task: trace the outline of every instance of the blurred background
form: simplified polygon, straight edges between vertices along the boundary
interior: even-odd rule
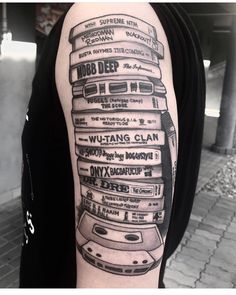
[[[207,85],[204,131],[201,166],[193,211],[188,228],[180,246],[168,263],[166,274],[166,287],[182,288],[201,287],[225,287],[234,288],[236,284],[236,255],[232,250],[236,245],[236,162],[235,158],[236,150],[236,20],[236,3],[181,3],[194,24],[200,41],[203,54]],[[0,43],[0,157],[0,287],[17,287],[22,233],[22,222],[20,198],[21,164],[21,135],[27,111],[27,106],[31,92],[31,84],[43,46],[46,37],[57,20],[71,4],[67,3],[0,3]]]

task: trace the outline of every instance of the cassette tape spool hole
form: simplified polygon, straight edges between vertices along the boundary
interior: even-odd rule
[[[107,235],[107,230],[104,228],[99,226],[95,226],[95,232],[100,235]]]
[[[132,234],[127,234],[126,236],[125,234],[125,239],[129,241],[138,241],[140,239],[138,235]]]

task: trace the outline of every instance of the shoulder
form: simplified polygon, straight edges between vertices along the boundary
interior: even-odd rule
[[[148,63],[153,63],[150,59],[155,58],[160,68],[160,75],[156,77],[161,79],[167,90],[169,105],[175,108],[175,97],[172,74],[172,66],[169,46],[165,32],[156,13],[150,4],[146,3],[75,3],[69,10],[64,20],[57,56],[56,65],[56,80],[57,86],[62,103],[66,104],[68,96],[71,96],[70,87],[70,75],[68,75],[69,69],[73,62],[74,57],[76,64],[96,59],[95,54],[100,58],[108,59],[108,50],[116,51],[115,55],[125,59],[125,54],[122,50],[128,52],[127,56],[143,60]],[[177,116],[173,114],[174,119],[177,124]],[[131,56],[131,46],[133,56]],[[144,56],[138,56],[139,53]],[[137,51],[137,56],[134,55]]]

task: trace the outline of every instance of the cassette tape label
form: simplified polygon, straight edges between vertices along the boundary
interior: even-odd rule
[[[150,36],[135,29],[128,28],[124,27],[115,27],[111,28],[103,28],[88,32],[76,38],[73,43],[74,45],[74,51],[83,48],[88,48],[93,45],[104,43],[103,44],[114,42],[123,42],[121,41],[130,42],[137,42],[138,44],[145,45],[149,48],[153,50],[161,57],[163,56],[163,45],[159,42]]]
[[[107,58],[122,57],[133,58],[137,58],[158,64],[158,56],[156,52],[149,48],[144,45],[138,44],[137,43],[136,48],[133,48],[133,44],[126,42],[119,42],[119,45],[115,42],[113,43],[103,44],[103,48],[99,45],[90,46],[89,50],[85,48],[72,52],[70,58],[70,63],[72,67],[77,64],[86,61],[89,57],[89,60],[94,60]]]
[[[88,21],[83,22],[77,25],[73,28],[72,29],[70,35],[70,42],[73,42],[73,39],[82,35],[88,31],[99,28],[103,28],[112,26],[133,28],[149,35],[155,39],[157,39],[156,31],[154,27],[140,19],[124,14],[112,14],[104,16],[95,18],[94,18]]]
[[[83,111],[88,109],[95,110],[109,111],[118,110],[155,110],[160,111],[167,110],[166,97],[148,96],[144,96],[139,95],[131,96],[126,96],[107,96],[86,98],[80,97],[82,98],[74,98],[72,102],[74,111]]]
[[[122,131],[117,131],[113,132],[109,131],[99,132],[98,133],[94,132],[75,133],[75,139],[77,145],[94,147],[109,147],[113,146],[117,147],[130,146],[128,147],[146,146],[165,145],[165,138],[163,130],[138,130],[126,131],[120,130]]]
[[[108,77],[116,75],[120,75],[125,73],[127,75],[144,75],[158,79],[162,78],[161,77],[160,70],[157,66],[150,64],[146,64],[141,61],[136,60],[131,58],[125,58],[127,59],[95,61],[84,63],[79,64],[77,67],[71,68],[70,73],[71,71],[71,84],[82,79],[85,79],[93,77]]]
[[[164,210],[154,212],[136,211],[127,210],[121,209],[117,209],[102,205],[90,200],[83,197],[82,198],[82,202],[84,209],[88,210],[91,213],[97,216],[105,219],[124,223],[139,224],[154,223],[159,224],[157,223],[162,223],[164,219]]]
[[[84,162],[80,160],[79,159],[77,163],[78,169],[78,174],[80,175],[87,176],[91,176],[97,178],[123,178],[127,179],[132,178],[130,179],[151,178],[158,178],[162,177],[162,169],[160,165],[158,166],[136,166],[118,165],[112,164],[106,165],[97,163],[91,164],[93,163]]]
[[[113,180],[95,178],[95,177],[84,176],[80,176],[80,180],[81,184],[104,192],[104,191],[110,194],[120,195],[124,196],[135,196],[145,198],[155,197],[156,198],[162,198],[163,196],[164,184],[162,183],[145,183],[137,182],[139,183],[117,180]]]
[[[131,148],[127,149],[121,148],[117,150],[113,148],[92,148],[80,146],[76,146],[76,154],[80,157],[88,160],[100,162],[107,163],[123,164],[124,163],[128,165],[138,165],[136,164],[144,165],[148,164],[149,165],[157,165],[161,164],[161,152],[159,149],[155,149]]]
[[[164,203],[164,199],[162,198],[155,198],[149,199],[147,198],[143,199],[139,197],[135,197],[119,196],[111,195],[97,191],[83,185],[81,187],[81,195],[85,198],[106,206],[124,209],[133,210],[138,210],[152,212],[163,210]]]
[[[114,113],[89,114],[81,113],[77,113],[73,112],[72,115],[74,126],[80,128],[80,127],[87,128],[114,128],[120,128],[124,127],[129,128],[157,129],[161,129],[160,114],[152,113],[134,112],[130,112],[128,118],[126,112]]]

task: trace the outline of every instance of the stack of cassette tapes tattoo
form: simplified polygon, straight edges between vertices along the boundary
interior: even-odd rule
[[[141,20],[128,15],[121,14],[117,15],[113,14],[100,17],[81,23],[71,29],[69,40],[72,45],[72,51],[70,55],[70,80],[73,95],[72,106],[72,119],[74,124],[78,174],[80,179],[81,203],[78,209],[76,236],[77,248],[85,260],[93,266],[105,271],[115,274],[131,276],[144,274],[159,265],[163,251],[163,237],[159,228],[165,219],[165,179],[169,179],[163,173],[163,151],[169,159],[169,169],[165,169],[172,180],[172,189],[175,170],[176,144],[176,133],[167,108],[166,95],[166,90],[161,80],[161,71],[159,65],[159,60],[164,58],[164,47],[158,40],[155,28],[151,25]]]

